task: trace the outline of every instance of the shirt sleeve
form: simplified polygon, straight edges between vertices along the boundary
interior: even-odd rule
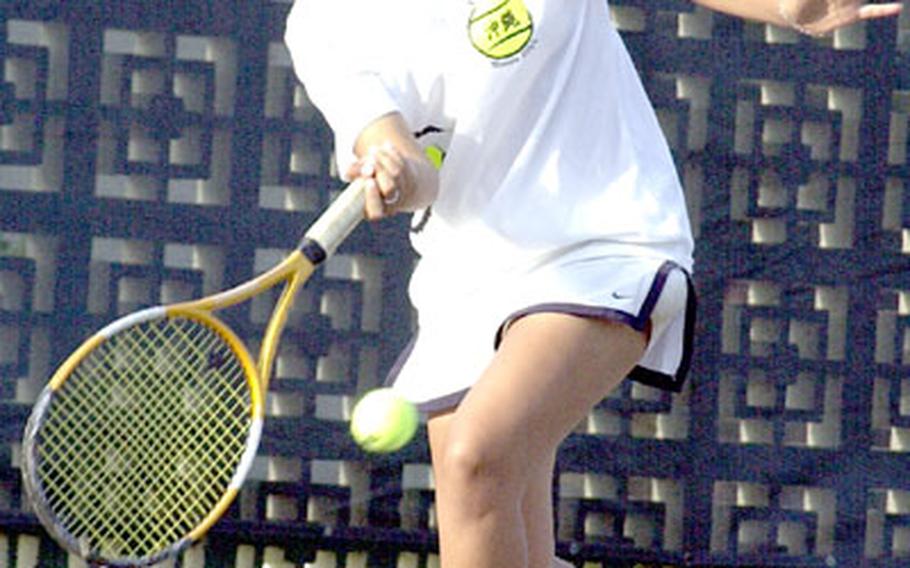
[[[343,173],[356,158],[353,151],[356,140],[364,128],[382,116],[394,112],[403,112],[402,95],[394,85],[401,83],[390,76],[389,65],[396,60],[388,39],[389,30],[381,24],[384,15],[380,9],[384,3],[373,0],[297,0],[289,13],[285,33],[285,42],[289,50],[296,74],[303,84],[311,101],[321,111],[335,134],[336,155],[339,171]],[[386,35],[385,42],[379,33]]]

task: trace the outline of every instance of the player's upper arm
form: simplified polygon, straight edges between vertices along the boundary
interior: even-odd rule
[[[383,61],[385,56],[374,25],[376,20],[367,12],[382,3],[371,0],[297,0],[289,13],[285,33],[285,40],[297,75],[303,84],[310,99],[325,117],[335,134],[339,167],[343,172],[354,157],[353,152],[356,140],[365,127],[381,117],[400,110],[399,101],[383,79]]]

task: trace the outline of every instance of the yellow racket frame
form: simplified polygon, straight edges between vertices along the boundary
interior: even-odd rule
[[[32,447],[41,423],[40,417],[47,408],[53,393],[61,389],[80,363],[104,342],[121,330],[146,321],[163,318],[186,318],[202,322],[221,336],[236,355],[246,375],[251,404],[251,429],[247,447],[227,490],[202,522],[183,539],[167,550],[143,561],[143,565],[157,562],[180,551],[203,536],[226,511],[235,498],[255,456],[264,420],[265,399],[277,352],[278,345],[296,294],[318,265],[331,255],[363,217],[364,198],[361,186],[355,183],[344,189],[306,233],[297,249],[275,267],[241,285],[201,299],[145,309],[119,319],[90,337],[65,360],[53,375],[37,403],[27,424],[23,445],[26,449],[23,470],[26,488],[29,493],[38,493]],[[214,312],[234,306],[282,283],[286,284],[274,307],[262,338],[258,361],[253,360],[243,342],[229,327],[214,316]],[[38,517],[52,535],[59,536],[58,524],[44,504],[35,508]],[[72,543],[63,541],[65,548],[73,549]],[[84,557],[89,551],[73,550]],[[110,565],[122,565],[114,561]]]

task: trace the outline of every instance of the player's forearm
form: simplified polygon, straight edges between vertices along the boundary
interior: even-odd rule
[[[862,0],[692,0],[696,3],[714,10],[747,19],[755,20],[792,28],[807,34],[819,36],[863,20],[871,20],[896,16],[902,11],[903,6],[901,2],[881,2],[873,3]]]

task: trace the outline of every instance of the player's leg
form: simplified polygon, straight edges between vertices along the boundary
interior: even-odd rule
[[[448,468],[442,466],[448,451],[449,433],[455,419],[455,410],[434,415],[427,423],[436,489],[436,517],[439,528],[439,537],[440,557],[443,568],[453,568],[464,565],[457,562],[449,550],[459,542],[458,534],[460,530],[457,523],[445,522],[448,508],[445,502],[457,498],[457,486],[449,481]],[[507,501],[514,502],[514,506],[495,511],[499,518],[495,524],[502,528],[490,532],[487,547],[498,546],[505,554],[491,565],[522,567],[531,565],[527,563],[528,551],[528,541],[520,504],[520,498],[523,491],[516,483],[508,487],[500,488],[504,493],[507,489],[513,494]],[[471,498],[466,492],[464,498]],[[487,565],[482,563],[478,568]]]
[[[529,558],[552,558],[551,564],[555,568],[562,568],[572,566],[555,557],[555,545],[553,503],[553,473],[555,462],[555,453],[535,466],[534,471],[529,472],[528,485],[522,500],[522,514],[528,546]]]
[[[529,315],[512,324],[490,366],[453,413],[431,420],[431,434],[435,430],[434,468],[437,485],[437,511],[444,568],[519,566],[550,568],[552,561],[552,547],[545,553],[529,547],[528,527],[524,515],[525,498],[534,478],[540,480],[540,465],[552,459],[559,444],[589,410],[626,376],[642,355],[646,342],[641,334],[622,324],[553,313]],[[545,523],[552,520],[552,508],[545,504],[538,507],[549,509]],[[435,420],[444,419],[444,428],[436,429]]]
[[[552,483],[555,454],[535,467],[533,474],[529,475],[529,482],[521,501],[521,514],[528,550],[528,558],[545,558],[554,554],[555,542],[553,527]],[[453,410],[449,410],[434,415],[429,428],[430,447],[434,463],[436,462],[436,455],[444,453],[444,441]],[[552,568],[570,568],[571,564],[563,560],[553,557]]]

